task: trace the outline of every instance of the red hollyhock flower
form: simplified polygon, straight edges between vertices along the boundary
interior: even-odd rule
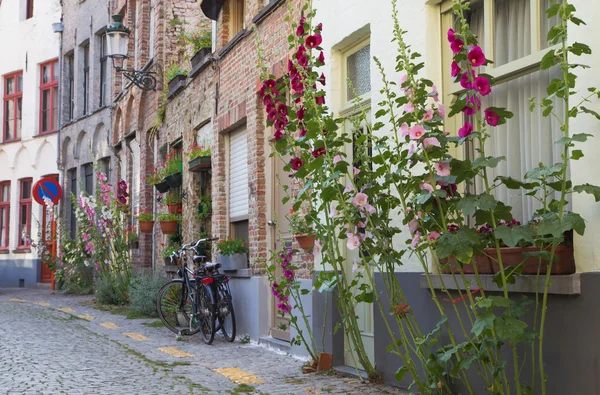
[[[320,33],[322,30],[323,24],[321,23],[319,23],[316,28],[317,28],[317,29]]]
[[[296,30],[296,36],[300,37],[304,35],[305,34],[304,25],[303,23],[299,23],[299,24]]]
[[[477,67],[482,65],[486,63],[486,58],[480,46],[475,46],[473,47],[472,47],[467,56],[468,59],[470,63],[471,63],[473,67]]]
[[[283,138],[284,134],[279,130],[277,130],[274,134],[275,141],[276,140],[281,140],[279,139]]]
[[[474,80],[472,86],[475,89],[483,96],[485,96],[491,93],[491,89],[489,81],[486,77],[481,76],[477,76]]]
[[[463,127],[459,129],[458,134],[459,137],[462,138],[466,137],[471,134],[473,130],[473,126],[471,123],[467,122],[466,121]],[[449,231],[454,231],[450,229],[450,225],[449,227]],[[457,229],[454,230],[458,230],[458,227]]]
[[[451,28],[450,28],[447,33],[447,38],[448,42],[452,43],[454,41],[455,37],[455,31]]]
[[[283,116],[287,116],[288,115],[288,111],[287,107],[284,103],[280,103],[277,107],[277,113]]]
[[[475,96],[471,96],[466,99],[467,104],[462,110],[465,115],[468,116],[474,115],[481,107],[481,103],[479,99]]]
[[[320,65],[325,65],[325,60],[323,51],[320,51],[320,53],[317,60],[320,62]]]
[[[491,126],[497,126],[499,122],[500,118],[500,117],[497,113],[492,110],[488,108],[488,109],[485,110],[485,118],[487,123]]]
[[[305,41],[307,47],[313,49],[318,47],[322,42],[322,36],[319,34],[313,34],[315,35],[308,36]]]
[[[325,103],[325,97],[323,96],[317,96],[315,99],[316,104],[319,105],[324,105]]]
[[[306,128],[302,128],[302,129],[299,134],[300,137],[304,137],[307,133],[307,129]]]
[[[468,71],[464,73],[463,74],[461,78],[460,84],[463,88],[468,89],[473,89],[473,85],[469,77],[469,75]],[[471,75],[473,79],[475,79],[475,75],[474,71],[471,70]]]
[[[291,160],[291,166],[294,171],[298,171],[302,166],[303,168],[304,162],[298,157],[296,157]]]
[[[324,73],[322,73],[320,77],[319,76],[318,80],[324,87],[326,84],[326,76],[325,78]]]
[[[450,45],[451,49],[454,54],[456,54],[462,51],[464,44],[464,43],[461,39],[457,38],[454,38]]]
[[[453,61],[451,67],[451,76],[454,77],[458,76],[460,74],[461,70],[461,69],[457,62],[455,61]]]
[[[271,105],[272,99],[271,95],[267,95],[269,94],[265,95],[263,99],[263,103],[265,106],[269,106],[270,103]]]
[[[277,111],[274,109],[270,111],[267,116],[267,120],[270,122],[275,122],[277,118]]]
[[[283,130],[286,127],[288,122],[287,120],[288,119],[284,117],[279,119],[275,122],[275,129],[281,131],[279,130]]]
[[[317,158],[325,154],[326,152],[326,151],[325,147],[320,147],[312,152],[312,156],[315,158]]]
[[[265,95],[265,87],[264,85],[260,88],[259,93],[261,98],[263,98]]]
[[[307,56],[303,53],[301,54],[297,54],[296,57],[298,64],[302,67],[306,67],[308,64],[308,60]]]
[[[305,108],[303,107],[301,107],[297,112],[297,117],[299,121],[303,120],[305,112]]]
[[[266,80],[265,80],[264,84],[263,84],[265,88],[269,89],[273,89],[275,88],[277,84],[275,80],[273,79],[268,79]]]

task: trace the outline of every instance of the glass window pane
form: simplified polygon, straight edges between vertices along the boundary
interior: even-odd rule
[[[52,89],[53,97],[52,120],[52,130],[57,130],[58,128],[58,91],[57,87]]]
[[[14,100],[10,100],[5,103],[4,113],[5,125],[5,140],[9,140],[13,139],[14,133]]]
[[[6,91],[5,89],[6,95],[14,94],[14,77],[10,77],[5,80],[6,86]]]
[[[42,67],[42,84],[46,84],[46,83],[50,82],[50,77],[51,67],[50,65],[46,65]]]
[[[548,34],[551,28],[560,24],[560,19],[558,15],[548,18],[546,14],[546,10],[551,6],[551,1],[549,0],[541,0],[542,5],[540,8],[540,34],[541,48],[544,49],[549,47],[547,39]]]
[[[495,66],[497,67],[527,56],[531,54],[531,31],[530,8],[530,0],[496,0],[494,12],[495,21],[494,26],[494,58]]]
[[[58,62],[54,62],[52,65],[53,73],[53,81],[58,81],[59,77],[59,71]]]
[[[17,77],[17,92],[22,92],[23,90],[23,75],[21,74],[20,73]]]
[[[22,185],[21,198],[24,199],[30,199],[31,197],[31,181],[22,181]]]
[[[10,188],[9,184],[3,184],[0,189],[0,201],[4,202],[8,202],[10,199]]]
[[[18,98],[17,101],[17,124],[15,134],[15,138],[20,138],[21,136],[21,132],[22,112],[22,98]]]
[[[347,75],[349,82],[347,82],[347,100],[351,100],[356,97],[371,91],[370,68],[370,45],[367,45],[351,55],[347,59]]]

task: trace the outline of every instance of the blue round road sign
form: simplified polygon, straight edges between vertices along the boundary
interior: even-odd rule
[[[52,178],[43,178],[34,184],[33,191],[33,196],[36,202],[42,205],[45,205],[44,199],[45,197],[51,200],[53,204],[57,204],[60,199],[62,195],[62,189],[58,181]]]

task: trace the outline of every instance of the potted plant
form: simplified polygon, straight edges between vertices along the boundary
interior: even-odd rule
[[[209,169],[211,166],[211,147],[207,144],[198,145],[195,141],[191,149],[187,154],[189,162],[189,171],[193,172],[197,172],[203,169]]]
[[[166,78],[168,82],[169,93],[168,94],[169,97],[175,94],[178,90],[182,88],[187,78],[187,71],[183,70],[178,64],[173,63],[167,70],[166,74]]]
[[[202,195],[198,204],[196,214],[196,219],[200,222],[210,218],[212,211],[212,203],[210,195]]]
[[[165,267],[166,266],[176,266],[179,264],[176,262],[172,262],[171,259],[172,254],[180,249],[179,245],[175,243],[170,243],[169,245],[165,246],[165,247],[162,251],[161,255],[163,258]]]
[[[168,191],[162,201],[162,204],[167,206],[169,213],[174,214],[180,214],[182,209],[182,199],[179,193],[177,193],[174,191]]]
[[[167,192],[170,188],[168,184],[164,179],[164,170],[161,168],[154,168],[151,174],[145,178],[148,185],[152,185],[156,188],[159,193],[163,193]]]
[[[247,243],[244,239],[236,238],[229,238],[226,240],[220,240],[217,245],[217,250],[219,254],[217,258],[218,263],[221,263],[223,270],[233,270],[246,269],[248,260],[247,256],[248,250]]]
[[[205,63],[205,59],[211,54],[212,50],[212,34],[210,30],[200,30],[192,32],[187,32],[184,30],[182,30],[182,36],[186,44],[190,44],[192,46],[194,54],[190,60],[193,69],[202,64]]]
[[[178,225],[181,221],[181,215],[168,213],[165,213],[158,215],[158,222],[159,220],[161,230],[163,234],[176,234]]]
[[[130,249],[138,249],[139,247],[139,238],[137,233],[133,227],[132,225],[131,229],[127,233],[127,241]]]
[[[308,225],[306,220],[300,212],[290,209],[289,222],[290,220],[290,229],[292,233],[293,233],[301,248],[308,250],[313,248],[315,240],[314,230]]]
[[[145,233],[152,233],[154,225],[154,213],[147,209],[142,209],[137,213],[137,218],[140,232]]]
[[[475,274],[474,264],[476,266],[478,274],[493,274],[494,271],[490,257],[483,251],[474,254],[470,263],[464,264],[459,263],[454,256],[448,258],[440,259],[439,262],[442,273],[446,274],[455,273],[460,273],[460,264],[464,274]],[[491,247],[494,245],[495,241],[492,228],[486,224],[478,228],[477,231],[478,238],[482,245]]]
[[[180,153],[174,153],[166,155],[166,162],[164,168],[164,172],[165,180],[171,188],[176,188],[182,185],[182,159]]]

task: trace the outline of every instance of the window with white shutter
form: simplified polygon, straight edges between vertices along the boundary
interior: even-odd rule
[[[230,133],[229,160],[229,219],[231,223],[248,219],[249,205],[248,165],[248,148],[247,133],[246,129],[241,129]]]
[[[130,147],[132,154],[132,182],[129,188],[130,190],[130,198],[132,218],[133,223],[136,223],[136,218],[135,213],[137,213],[139,208],[139,204],[140,182],[140,144],[135,140],[130,141]]]

